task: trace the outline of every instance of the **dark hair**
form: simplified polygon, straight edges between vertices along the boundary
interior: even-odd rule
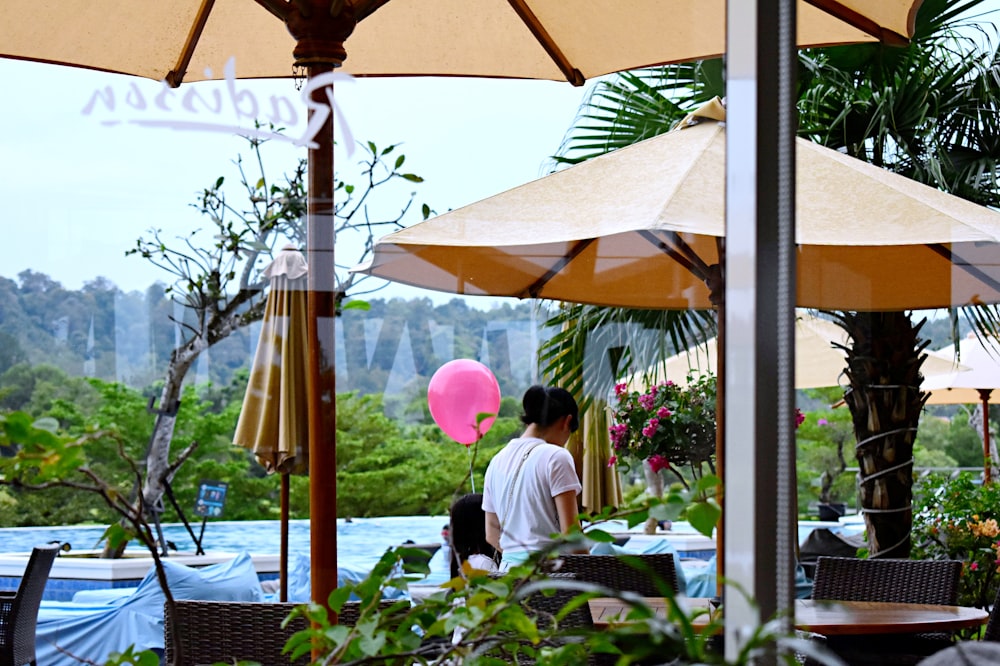
[[[571,431],[575,432],[579,426],[579,411],[577,403],[571,394],[563,388],[533,385],[525,393],[523,399],[523,413],[520,420],[526,425],[535,424],[543,427],[547,427],[568,415],[573,417],[570,424]]]
[[[477,552],[496,560],[496,549],[486,541],[485,514],[482,508],[483,495],[479,493],[473,493],[462,496],[453,503],[450,512],[450,529],[449,533],[452,548],[450,568],[452,578],[458,577],[461,563]]]

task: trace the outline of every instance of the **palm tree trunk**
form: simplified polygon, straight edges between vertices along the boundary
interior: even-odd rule
[[[844,399],[851,412],[856,439],[856,457],[860,466],[859,479],[860,503],[865,515],[870,557],[905,558],[910,554],[912,518],[913,448],[920,414],[927,396],[920,390],[923,350],[929,342],[919,340],[918,333],[925,320],[915,326],[906,312],[837,313],[840,325],[852,336],[853,344],[844,348],[847,354],[849,387]]]

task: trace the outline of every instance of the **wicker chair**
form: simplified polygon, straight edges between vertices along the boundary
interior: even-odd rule
[[[35,633],[38,613],[44,590],[54,560],[59,551],[60,544],[53,544],[34,548],[16,592],[0,592],[0,666],[23,666],[27,664],[36,665],[35,648]]]
[[[174,664],[175,640],[179,641],[184,666],[224,662],[253,661],[268,666],[309,663],[309,654],[293,662],[282,651],[289,638],[295,633],[307,628],[307,621],[299,616],[282,628],[282,623],[297,605],[293,603],[270,603],[190,600],[175,600],[175,614],[172,622],[165,607],[165,663]],[[360,606],[357,602],[347,602],[338,617],[339,624],[354,625],[359,618]],[[382,601],[382,607],[387,608],[396,602]]]
[[[549,593],[537,592],[523,599],[521,605],[528,616],[533,617],[539,628],[543,630],[551,628],[556,616],[568,602],[578,595],[577,591],[557,589]],[[588,604],[582,604],[558,620],[559,631],[567,631],[571,634],[578,630],[582,632],[593,629],[593,620]],[[516,657],[502,649],[491,655],[522,666],[530,666],[535,663],[533,659],[520,652]],[[588,655],[588,666],[602,666],[615,662],[606,660],[607,655],[593,655]],[[532,644],[528,640],[521,643],[526,647]]]
[[[876,601],[925,604],[953,605],[957,603],[959,580],[962,568],[962,562],[950,560],[859,559],[855,558],[819,557],[817,561],[812,598],[822,600]],[[898,634],[867,637],[830,637],[826,645],[851,664],[914,664],[931,654],[949,646],[954,638],[949,634]]]
[[[597,555],[569,554],[560,556],[557,561],[563,561],[558,572],[574,573],[576,580],[599,584],[620,591],[630,591],[646,597],[660,597],[664,594],[657,583],[666,582],[675,594],[679,593],[679,586],[673,553],[661,553],[659,554],[625,555]]]

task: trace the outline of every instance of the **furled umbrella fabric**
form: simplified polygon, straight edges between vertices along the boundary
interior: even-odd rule
[[[606,507],[622,507],[622,492],[620,479],[617,470],[608,464],[612,451],[607,433],[609,424],[605,402],[595,400],[582,414],[580,431],[570,439],[566,447],[573,456],[582,487],[580,503],[585,510],[591,513],[597,513]]]
[[[288,245],[263,272],[271,282],[258,343],[233,441],[238,445],[252,450],[257,460],[268,472],[281,474],[281,543],[280,564],[281,596],[284,601],[287,589],[289,497],[289,474],[305,474],[308,470],[309,451],[307,397],[310,386],[306,364],[308,344],[307,335],[306,282],[307,268],[305,259],[297,249]]]
[[[955,345],[931,352],[929,356],[945,362],[959,360],[962,367],[951,373],[929,378],[921,388],[930,394],[925,404],[981,404],[983,417],[984,471],[984,481],[995,481],[994,467],[1000,463],[996,458],[996,445],[991,440],[989,425],[989,406],[992,392],[1000,387],[1000,346],[994,338],[976,339],[970,335],[956,350]]]

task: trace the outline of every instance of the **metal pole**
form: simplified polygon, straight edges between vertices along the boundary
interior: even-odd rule
[[[725,329],[730,332],[725,351],[726,476],[725,513],[725,658],[733,660],[753,629],[776,614],[793,608],[793,563],[795,534],[794,477],[794,303],[795,295],[794,188],[795,0],[728,0],[727,5],[727,108]],[[761,657],[756,663],[777,663],[776,652]]]

